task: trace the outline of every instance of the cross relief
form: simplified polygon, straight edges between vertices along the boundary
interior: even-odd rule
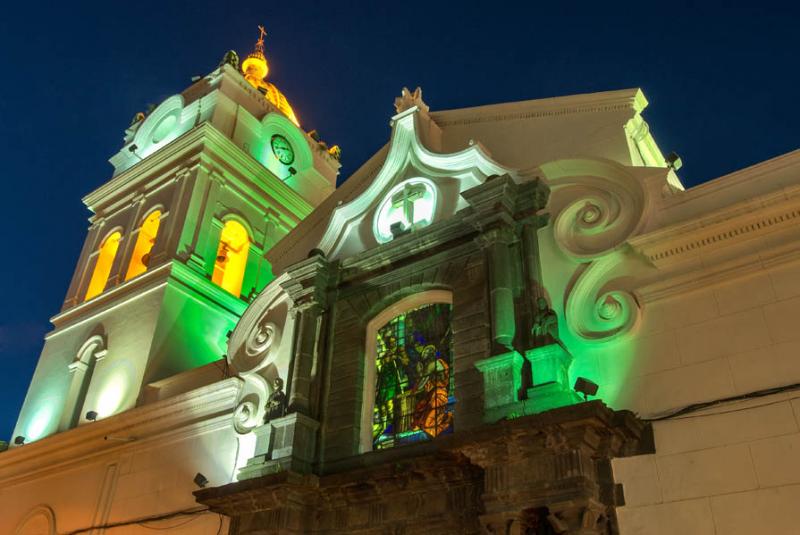
[[[414,204],[425,196],[426,189],[424,184],[406,184],[403,189],[393,195],[391,200],[393,208],[402,210],[403,216],[405,222],[406,228],[413,226],[415,222],[414,215]]]

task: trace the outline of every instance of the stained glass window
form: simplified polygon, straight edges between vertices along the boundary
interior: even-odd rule
[[[455,401],[453,394],[451,304],[436,303],[418,307],[392,319],[377,331],[376,378],[375,404],[373,414],[373,449],[383,449],[430,439],[453,431],[453,409]]]

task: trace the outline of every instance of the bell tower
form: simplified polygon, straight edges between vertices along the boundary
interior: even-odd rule
[[[147,113],[138,113],[125,133],[123,148],[109,160],[114,168],[112,179],[82,199],[93,215],[62,309],[51,320],[55,328],[45,336],[45,343],[14,433],[29,442],[84,423],[87,417],[102,419],[207,381],[207,374],[223,375],[221,369],[207,365],[223,358],[227,336],[251,300],[274,276],[264,253],[334,191],[339,165],[339,147],[327,147],[314,132],[306,133],[286,97],[266,78],[269,71],[264,49],[264,31],[261,27],[256,47],[239,68],[238,54],[230,50],[216,69]]]

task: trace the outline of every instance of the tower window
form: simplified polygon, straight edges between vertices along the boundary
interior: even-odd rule
[[[161,211],[155,210],[147,216],[141,226],[125,278],[126,281],[131,279],[147,271],[150,260],[150,253],[155,242],[160,223]]]
[[[246,265],[250,241],[247,231],[241,223],[230,219],[224,225],[221,233],[212,277],[212,281],[236,297],[240,296]]]
[[[100,247],[92,276],[90,280],[85,299],[87,301],[102,293],[107,283],[122,235],[119,231],[115,231],[104,240]]]

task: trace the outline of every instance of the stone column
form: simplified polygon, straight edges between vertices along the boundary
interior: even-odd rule
[[[296,346],[291,367],[291,381],[289,387],[288,412],[299,412],[306,414],[312,414],[312,384],[316,380],[317,356],[317,342],[319,338],[323,309],[320,303],[313,301],[304,303],[292,309],[292,313],[295,318],[297,331],[296,340]]]
[[[294,302],[292,313],[295,319],[296,331],[294,348],[290,368],[288,386],[288,413],[299,412],[315,418],[318,410],[316,402],[318,396],[319,354],[319,342],[322,331],[323,314],[327,305],[327,288],[330,275],[330,265],[321,253],[313,252],[308,259],[292,266],[286,271],[291,278],[282,285]]]
[[[517,191],[518,187],[509,175],[491,177],[482,184],[461,193],[473,209],[473,213],[466,219],[480,231],[477,241],[486,252],[489,271],[493,345],[492,354],[497,355],[511,350],[516,332],[516,318],[514,302],[514,285],[512,267],[513,258],[510,249],[516,238],[514,232],[515,223],[514,218]]]
[[[493,353],[495,354],[512,348],[516,332],[516,321],[512,273],[512,257],[509,248],[514,242],[515,238],[511,227],[507,225],[500,225],[479,235],[478,241],[486,252],[489,268],[489,287],[492,319]]]

